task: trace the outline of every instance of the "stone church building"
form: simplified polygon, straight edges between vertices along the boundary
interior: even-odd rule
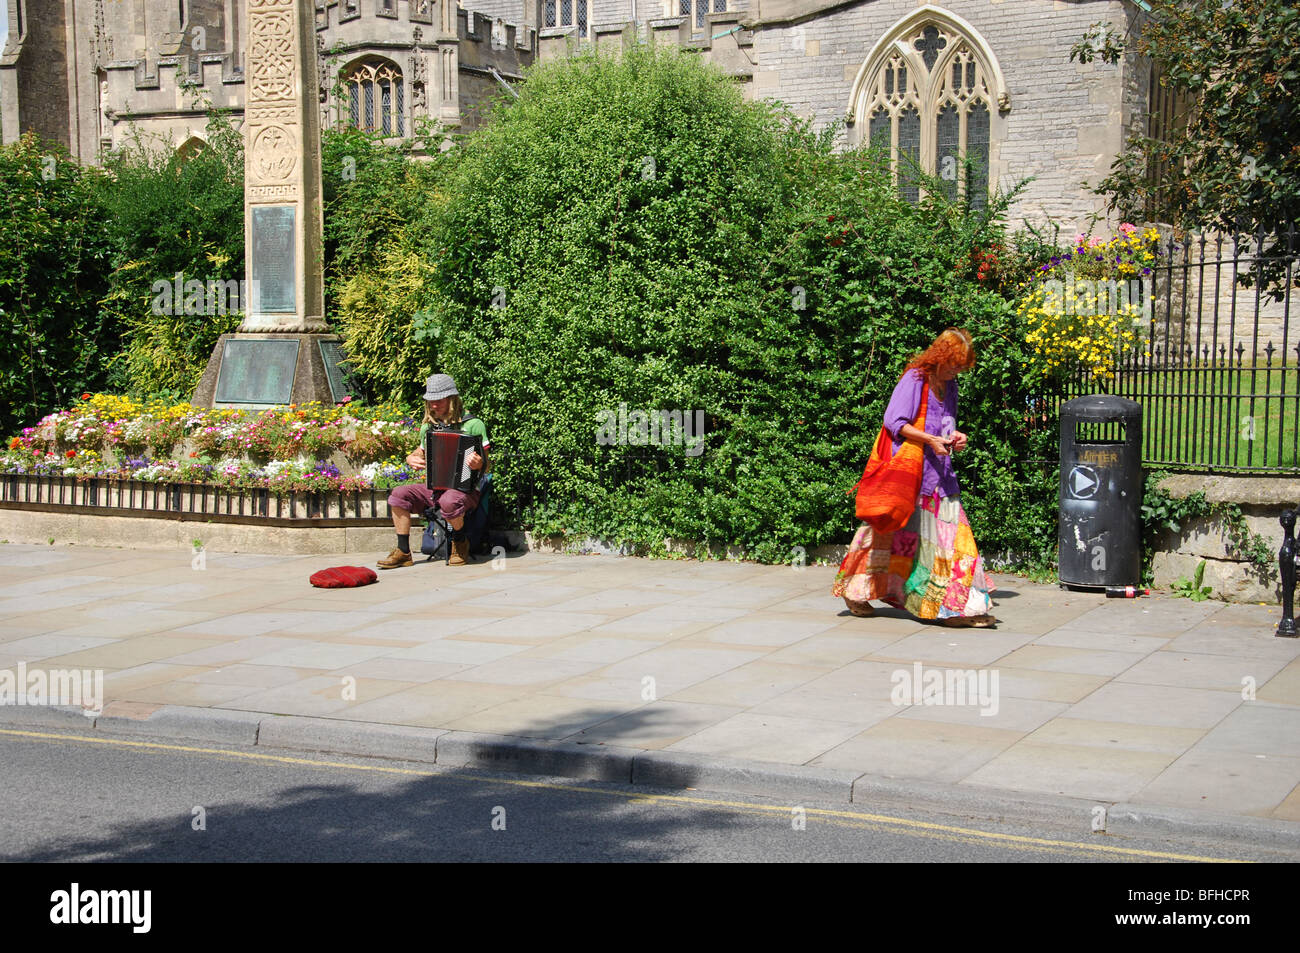
[[[461,0],[308,0],[316,9],[321,107],[324,124],[349,124],[397,139],[411,136],[428,120],[447,128],[473,128],[490,98],[524,81],[523,68],[591,46],[612,51],[636,41],[673,44],[697,52],[737,79],[748,97],[779,100],[820,127],[841,120],[843,145],[886,142],[895,157],[900,189],[916,194],[906,170],[915,162],[979,204],[993,187],[1033,177],[1013,208],[1013,218],[1040,222],[1050,217],[1068,230],[1081,225],[1101,204],[1084,186],[1102,178],[1130,134],[1161,134],[1172,107],[1150,65],[1131,54],[1116,65],[1070,63],[1069,49],[1095,21],[1108,21],[1119,34],[1133,34],[1149,11],[1143,0],[803,0]],[[206,104],[241,112],[244,92],[245,0],[0,0],[7,5],[9,33],[0,61],[0,130],[6,143],[29,131],[61,144],[87,164],[139,131],[183,150],[202,147]],[[976,160],[970,182],[962,172],[966,157]]]

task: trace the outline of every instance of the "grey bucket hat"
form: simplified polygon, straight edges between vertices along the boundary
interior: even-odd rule
[[[427,379],[424,400],[438,400],[459,394],[452,376],[445,374],[436,374]]]

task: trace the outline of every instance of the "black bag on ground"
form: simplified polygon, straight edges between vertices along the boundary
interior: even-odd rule
[[[435,508],[425,512],[426,524],[423,534],[420,551],[431,559],[436,558],[448,559],[450,554],[450,529],[442,518],[440,512]]]

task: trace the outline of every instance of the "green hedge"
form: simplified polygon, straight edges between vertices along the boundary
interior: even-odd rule
[[[106,380],[103,357],[115,347],[120,331],[113,317],[96,307],[106,288],[110,252],[103,211],[87,181],[86,173],[59,148],[44,145],[30,134],[0,149],[0,236],[0,396],[0,431],[11,432],[70,402],[84,390],[97,389]]]
[[[773,105],[744,102],[737,85],[693,56],[639,48],[620,58],[579,57],[533,71],[517,101],[502,101],[447,174],[444,196],[407,236],[431,266],[425,314],[409,324],[428,365],[452,373],[493,430],[502,494],[538,532],[590,534],[655,551],[666,537],[734,545],[753,557],[777,562],[811,546],[848,538],[853,506],[845,495],[869,454],[885,403],[906,359],[949,324],[970,328],[982,355],[979,367],[962,385],[961,423],[973,441],[961,465],[967,506],[985,550],[1017,552],[1022,563],[1047,558],[1052,514],[1040,502],[1053,477],[1031,461],[1047,453],[1043,434],[1027,429],[1024,343],[1006,298],[976,276],[971,253],[1002,241],[997,215],[938,202],[912,206],[899,199],[878,156],[840,153]],[[604,446],[595,440],[599,414],[619,408],[705,411],[705,450],[693,457],[682,447]]]
[[[219,310],[221,303],[213,296],[214,313],[186,313],[185,300],[158,301],[157,281],[172,283],[179,273],[185,282],[238,281],[244,277],[243,182],[243,141],[224,113],[212,112],[208,121],[206,146],[193,154],[181,155],[167,142],[136,138],[127,148],[106,157],[102,171],[94,177],[100,201],[106,210],[114,267],[101,311],[124,330],[120,350],[112,356],[113,383],[118,391],[140,396],[159,392],[187,398],[196,386],[220,334],[235,330],[240,315]],[[210,305],[205,292],[203,311]]]

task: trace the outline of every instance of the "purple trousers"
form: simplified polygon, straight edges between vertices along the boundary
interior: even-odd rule
[[[431,491],[424,484],[408,484],[394,489],[388,498],[388,507],[406,510],[418,516],[436,503],[445,519],[454,520],[464,516],[477,507],[481,494],[477,491],[464,492],[456,490]]]

